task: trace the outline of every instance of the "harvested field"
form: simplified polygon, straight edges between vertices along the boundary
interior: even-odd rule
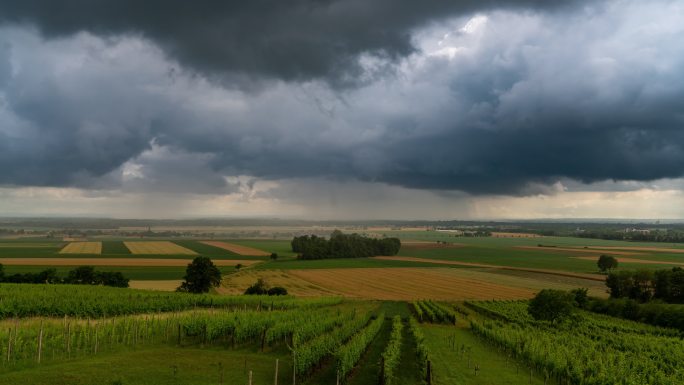
[[[343,294],[320,286],[291,274],[287,271],[281,270],[245,270],[238,273],[228,275],[224,277],[221,287],[216,290],[221,294],[234,295],[242,295],[247,288],[253,284],[259,279],[263,279],[270,286],[281,286],[286,288],[289,294],[299,297],[334,296],[339,296]]]
[[[569,277],[579,278],[594,281],[605,281],[605,277],[600,275],[568,272],[557,270],[540,269],[505,266],[498,265],[444,260],[411,257],[389,256],[379,256],[374,259],[402,261],[420,262],[449,265],[453,265],[473,267],[492,268],[507,270],[523,271],[546,274]]]
[[[652,252],[675,253],[684,253],[684,249],[680,248],[675,248],[653,247],[639,247],[635,246],[619,247],[597,246],[591,246],[592,249],[605,250],[624,250],[633,251]]]
[[[261,250],[246,246],[226,242],[218,241],[202,241],[201,243],[212,246],[227,250],[236,254],[248,256],[268,256],[271,254]]]
[[[71,242],[64,247],[60,252],[60,254],[101,254],[102,248],[102,242]]]
[[[181,285],[182,280],[133,280],[129,281],[129,288],[150,290],[167,291],[173,291]]]
[[[553,251],[562,252],[587,253],[589,253],[596,255],[601,253],[601,251],[594,248],[583,248],[565,247],[535,246],[517,246],[513,248],[520,249],[541,251],[546,251],[555,252]],[[638,255],[641,253],[624,251],[619,251],[609,250],[611,251],[604,252],[604,254],[615,255]]]
[[[500,232],[492,232],[490,237],[497,238],[542,238],[543,236],[538,234],[528,233],[520,233]]]
[[[130,250],[132,254],[143,254],[166,255],[197,255],[197,253],[191,250],[178,245],[169,241],[143,241],[137,242],[124,242],[125,246]]]
[[[463,271],[459,269],[427,268],[355,268],[353,269],[335,269],[291,270],[289,274],[348,297],[387,300],[408,300],[421,299],[456,300],[519,299],[532,297],[536,291],[530,289],[500,285],[479,277],[462,275]]]
[[[401,243],[401,248],[405,250],[420,250],[439,249],[460,248],[465,246],[464,244],[456,243],[446,243],[448,244],[434,242],[422,241],[406,241]]]
[[[675,265],[679,265],[684,266],[684,262],[673,262],[654,260],[648,260],[635,258],[623,257],[619,257],[615,259],[617,259],[619,263],[627,263],[648,264],[652,264]],[[592,257],[574,257],[572,258],[587,260],[597,260]]]
[[[189,259],[164,259],[142,258],[0,258],[0,263],[6,265],[31,266],[81,266],[85,265],[94,266],[156,266],[185,267],[192,261]],[[253,260],[212,260],[216,266],[234,266],[237,264],[248,266],[261,262]]]

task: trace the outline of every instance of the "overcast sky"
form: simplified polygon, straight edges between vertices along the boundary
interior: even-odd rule
[[[135,0],[0,0],[0,215],[80,215],[155,218],[218,216],[255,216],[356,219],[643,218],[684,218],[684,5],[683,1],[403,0],[235,1]]]

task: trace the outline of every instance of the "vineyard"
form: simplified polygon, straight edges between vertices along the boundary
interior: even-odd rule
[[[572,321],[559,324],[533,320],[527,313],[527,302],[514,301],[468,302],[468,307],[479,313],[485,319],[472,319],[471,324],[473,333],[492,344],[503,353],[524,362],[546,380],[555,379],[558,383],[577,384],[654,384],[671,385],[684,383],[684,342],[679,331],[661,328],[581,311]]]

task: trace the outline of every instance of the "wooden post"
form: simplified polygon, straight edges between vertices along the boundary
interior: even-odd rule
[[[95,326],[95,330],[94,353],[96,356],[98,349],[98,328],[99,324],[96,324]]]
[[[11,346],[12,338],[12,331],[11,327],[9,328],[8,329],[8,340],[7,357],[7,361],[10,362],[11,358],[11,352],[12,344]]]
[[[294,350],[293,353],[293,377],[292,384],[295,385],[296,385],[296,354]]]
[[[532,383],[533,369],[530,365],[530,374],[529,381],[530,385]]]
[[[337,369],[336,380],[336,385],[340,385],[340,373],[339,369]]]
[[[70,358],[71,346],[71,326],[70,321],[67,325],[67,344],[66,342],[67,354],[68,358]]]
[[[431,362],[429,359],[427,362],[426,379],[425,378],[427,385],[432,385],[432,379],[431,366]]]
[[[43,334],[43,321],[41,320],[38,343],[38,351],[37,362],[40,363],[41,363],[42,348]]]
[[[250,369],[249,374],[249,385],[252,385],[252,372]]]
[[[278,375],[279,359],[276,359],[275,364],[275,372],[274,381],[274,385],[277,385],[278,383]]]

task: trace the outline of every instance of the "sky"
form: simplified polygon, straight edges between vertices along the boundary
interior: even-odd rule
[[[258,0],[254,1],[114,0],[0,0],[0,216],[99,216],[123,218],[264,217],[323,219],[411,219],[684,218],[684,29],[684,2],[676,1],[422,0]]]

